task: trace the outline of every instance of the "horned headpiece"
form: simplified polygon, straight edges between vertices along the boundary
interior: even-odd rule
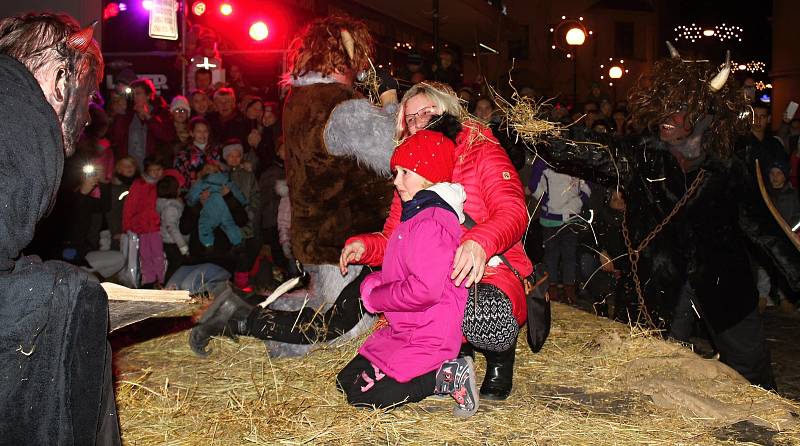
[[[724,88],[729,85],[731,69],[730,54],[726,53],[726,60],[721,69],[715,70],[705,61],[682,60],[680,53],[671,43],[667,42],[670,57],[657,61],[652,70],[642,75],[629,94],[629,107],[632,121],[636,127],[656,131],[661,123],[674,113],[686,112],[686,122],[693,125],[706,116],[713,116],[713,120],[706,132],[710,137],[702,139],[706,152],[716,152],[725,157],[732,151],[736,136],[747,131],[747,122],[739,118],[748,108],[743,96],[734,87]]]
[[[721,90],[726,83],[731,72],[730,55],[730,51],[726,51],[726,59],[725,63],[718,73],[708,82],[709,88],[714,92]],[[667,41],[666,44],[668,48],[671,58],[681,60],[681,56],[677,49],[673,46],[671,42]]]

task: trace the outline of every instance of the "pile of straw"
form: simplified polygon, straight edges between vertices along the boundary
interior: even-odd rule
[[[130,346],[115,354],[118,371],[117,396],[123,439],[127,445],[342,444],[443,444],[606,445],[800,444],[799,406],[744,382],[716,361],[699,358],[684,347],[660,341],[638,331],[559,304],[553,304],[553,329],[544,350],[534,356],[520,338],[512,396],[505,402],[482,401],[478,414],[467,420],[457,420],[451,415],[452,401],[430,399],[386,412],[351,408],[333,385],[336,373],[354,356],[360,340],[341,347],[318,351],[304,358],[269,359],[261,342],[243,338],[238,344],[226,339],[212,340],[213,354],[207,359],[195,357],[188,347],[186,331]],[[478,376],[483,375],[484,359],[477,355]]]
[[[549,138],[560,137],[565,129],[562,124],[548,121],[550,106],[547,101],[542,102],[532,98],[522,96],[514,89],[510,100],[505,99],[493,88],[489,86],[490,94],[497,108],[497,112],[504,120],[502,128],[507,129],[510,134],[516,134],[524,142],[530,145],[534,145],[541,142],[546,142]]]

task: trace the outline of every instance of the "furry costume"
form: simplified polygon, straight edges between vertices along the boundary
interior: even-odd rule
[[[287,179],[292,209],[292,250],[297,259],[306,264],[337,264],[344,241],[351,235],[380,230],[382,222],[388,213],[388,206],[391,201],[393,187],[387,176],[382,176],[359,163],[359,154],[334,156],[330,153],[323,142],[323,132],[333,109],[339,104],[357,96],[351,87],[338,83],[321,83],[304,86],[293,86],[286,101],[283,122],[287,157],[286,161]],[[380,170],[388,172],[388,162]],[[378,164],[372,161],[364,163],[368,166]]]
[[[264,340],[272,356],[294,356],[306,353],[326,343],[335,344],[358,336],[372,325],[374,318],[361,310],[357,282],[364,277],[361,266],[350,266],[348,275],[342,276],[338,267],[339,255],[346,239],[353,234],[380,230],[392,198],[393,186],[389,175],[389,159],[394,148],[392,137],[395,127],[396,105],[377,109],[365,99],[359,99],[351,84],[356,72],[368,68],[372,44],[366,25],[348,18],[328,17],[310,23],[290,45],[289,59],[290,71],[284,80],[290,87],[283,111],[287,179],[291,209],[291,251],[310,275],[309,287],[274,301],[268,310],[253,308],[231,294],[224,294],[217,298],[190,335],[190,344],[196,353],[204,355],[210,337],[221,333],[250,335]],[[346,145],[349,139],[359,140],[359,145]],[[368,150],[352,149],[367,146]]]
[[[627,224],[634,249],[669,215],[699,175],[698,186],[686,203],[640,254],[638,265],[643,297],[651,318],[659,328],[669,327],[678,299],[686,298],[685,287],[693,289],[693,301],[714,336],[721,335],[745,322],[752,322],[751,341],[755,343],[760,357],[747,359],[753,366],[740,364],[719,346],[722,359],[753,382],[769,388],[773,385],[768,352],[755,308],[758,298],[745,245],[750,243],[765,253],[792,284],[800,285],[800,254],[781,231],[759,197],[755,179],[734,143],[739,131],[747,126],[738,117],[747,108],[730,79],[716,91],[706,64],[682,62],[678,56],[657,63],[653,73],[643,78],[631,94],[632,118],[642,128],[661,129],[661,137],[646,135],[620,141],[597,135],[573,135],[576,140],[592,139],[609,147],[553,140],[545,156],[559,171],[611,187],[622,187],[627,205]],[[664,143],[665,131],[674,131],[671,120],[677,112],[685,113],[685,137],[672,144]]]

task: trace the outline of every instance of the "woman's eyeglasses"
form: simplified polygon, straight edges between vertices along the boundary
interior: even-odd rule
[[[430,117],[436,113],[436,106],[429,106],[421,109],[418,112],[405,115],[404,119],[407,127],[409,127],[413,124],[418,128],[427,125],[430,120]]]

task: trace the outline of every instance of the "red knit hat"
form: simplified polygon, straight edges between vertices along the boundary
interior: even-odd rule
[[[455,145],[451,140],[441,133],[429,130],[421,130],[407,138],[395,149],[390,162],[390,166],[392,170],[399,166],[417,173],[432,183],[451,182],[455,161]]]

